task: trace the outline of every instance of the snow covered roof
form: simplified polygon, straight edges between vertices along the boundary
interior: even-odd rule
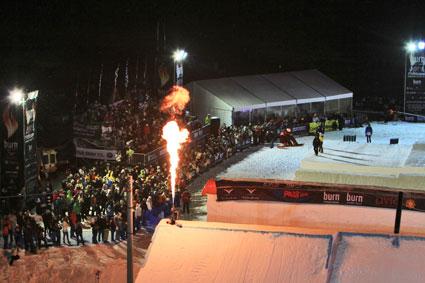
[[[351,98],[353,93],[317,70],[306,70],[302,71],[268,74],[262,75],[241,76],[208,80],[195,81],[189,84],[195,84],[211,94],[217,97],[238,111],[278,106],[292,105],[338,99]]]

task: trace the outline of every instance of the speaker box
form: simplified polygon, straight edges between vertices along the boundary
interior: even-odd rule
[[[390,140],[390,144],[398,144],[399,143],[399,139],[397,138],[393,138],[391,139]]]
[[[343,137],[343,141],[346,142],[356,142],[356,135],[344,135]]]
[[[210,127],[210,131],[211,135],[218,136],[220,125],[220,118],[216,117],[211,117]]]

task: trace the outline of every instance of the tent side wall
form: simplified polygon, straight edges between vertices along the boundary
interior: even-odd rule
[[[220,99],[215,96],[207,90],[200,86],[195,82],[191,83],[187,85],[191,95],[190,111],[195,115],[203,122],[207,114],[214,116],[219,117],[221,125],[225,124],[228,125],[232,125],[232,116],[233,108]]]
[[[346,98],[331,100],[327,100],[325,103],[325,113],[334,113],[351,114],[352,112],[352,97],[348,98]]]

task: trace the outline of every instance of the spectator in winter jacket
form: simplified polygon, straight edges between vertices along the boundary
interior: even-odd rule
[[[66,218],[65,218],[62,223],[63,237],[63,243],[66,244],[65,239],[67,239],[67,244],[70,245],[71,245],[69,238],[69,234],[70,228],[69,220]]]
[[[113,217],[111,217],[111,219],[109,221],[109,228],[111,232],[111,241],[114,242],[115,242],[115,235],[116,229],[116,225],[115,221]]]
[[[365,129],[365,134],[367,142],[367,143],[371,143],[371,137],[373,133],[373,130],[369,122],[367,126]]]
[[[84,247],[85,243],[84,245],[85,242],[83,236],[83,231],[81,222],[78,222],[76,225],[76,234],[77,246],[79,246],[80,242],[81,242]]]
[[[3,225],[2,233],[4,244],[3,250],[4,249],[8,249],[9,247],[8,241],[9,237],[10,230],[9,223],[6,219]]]

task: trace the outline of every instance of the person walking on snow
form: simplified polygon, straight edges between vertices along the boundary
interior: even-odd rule
[[[371,143],[371,137],[373,133],[373,130],[369,122],[365,130],[365,134],[367,142],[367,143]]]

